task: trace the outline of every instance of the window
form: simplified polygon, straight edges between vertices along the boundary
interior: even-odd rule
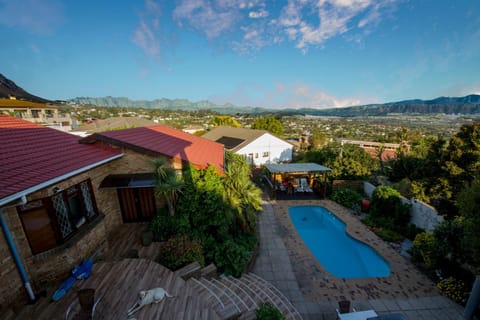
[[[262,155],[264,158],[269,157],[269,152],[263,152],[263,155]]]
[[[90,180],[86,180],[65,190],[60,191],[49,197],[32,201],[22,206],[17,207],[22,223],[26,235],[33,253],[37,254],[53,248],[63,243],[72,236],[85,225],[94,219],[98,214]]]
[[[259,155],[258,153],[255,153],[255,157],[256,159],[260,156]]]

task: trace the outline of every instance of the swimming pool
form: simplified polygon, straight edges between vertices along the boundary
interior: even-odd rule
[[[346,228],[345,223],[340,220],[328,210],[319,206],[297,206],[289,208],[290,217],[297,231],[307,246],[317,259],[330,273],[339,278],[357,278],[380,277],[386,277],[390,275],[390,266],[378,253],[369,246],[349,236],[346,232]]]

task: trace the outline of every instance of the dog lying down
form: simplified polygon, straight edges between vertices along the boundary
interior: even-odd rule
[[[149,290],[140,291],[138,295],[139,298],[135,304],[129,309],[128,308],[127,314],[129,317],[140,309],[146,305],[148,305],[154,303],[158,303],[163,300],[164,297],[173,297],[167,292],[162,288],[158,287],[158,288],[149,289]]]

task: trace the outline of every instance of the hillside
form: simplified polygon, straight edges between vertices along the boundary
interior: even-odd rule
[[[348,116],[382,116],[390,114],[480,114],[480,95],[470,95],[463,97],[441,97],[430,100],[422,100],[418,99],[380,104],[375,104],[342,108],[320,110],[308,109],[304,109],[305,113],[312,115],[337,116],[345,117]]]
[[[22,88],[18,86],[11,80],[6,77],[0,73],[0,98],[4,98],[8,99],[10,96],[14,96],[18,100],[23,100],[40,103],[46,103],[50,102],[49,100],[33,95],[29,93]]]
[[[166,99],[166,98],[151,100],[134,100],[124,97],[99,97],[95,98],[87,97],[79,97],[68,100],[71,102],[83,105],[90,105],[112,107],[146,108],[151,109],[176,110],[192,111],[205,110],[209,110],[224,114],[245,113],[260,113],[266,111],[266,109],[251,107],[240,107],[228,103],[221,105],[216,104],[206,100],[196,102],[192,102],[186,99]]]

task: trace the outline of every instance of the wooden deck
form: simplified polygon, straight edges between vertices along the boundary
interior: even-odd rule
[[[136,302],[139,291],[157,287],[161,287],[175,297],[162,299],[161,303],[145,306],[132,316],[139,319],[220,319],[216,313],[200,295],[181,278],[159,264],[145,259],[124,259],[120,261],[95,263],[90,277],[85,280],[78,280],[74,286],[63,298],[56,302],[50,302],[48,298],[41,299],[36,305],[25,308],[19,318],[24,319],[64,319],[66,310],[71,303],[76,300],[76,293],[78,289],[87,288],[96,288],[96,300],[100,298],[95,315],[95,319],[127,319],[127,310]]]
[[[47,290],[47,297],[39,299],[34,305],[24,306],[20,312],[16,314],[16,319],[65,319],[66,311],[73,301],[77,301],[77,290],[85,288],[95,288],[95,300],[99,300],[97,305],[94,319],[128,319],[127,310],[135,304],[139,291],[161,287],[175,297],[163,299],[159,304],[147,305],[132,315],[132,318],[145,320],[150,319],[206,319],[210,320],[235,318],[248,319],[254,317],[254,310],[260,302],[270,301],[286,314],[288,319],[302,319],[290,302],[275,288],[264,280],[252,275],[245,275],[239,279],[228,277],[217,278],[216,273],[210,274],[210,266],[200,270],[199,264],[191,274],[198,278],[185,280],[182,276],[184,270],[173,272],[154,261],[160,251],[159,244],[154,242],[146,247],[141,244],[142,233],[146,228],[147,224],[123,224],[108,240],[108,249],[106,253],[96,256],[91,276],[85,280],[77,280],[74,285],[63,298],[54,303],[50,299],[57,285],[53,286]],[[184,268],[187,273],[191,266]],[[215,277],[210,282],[211,276]]]

